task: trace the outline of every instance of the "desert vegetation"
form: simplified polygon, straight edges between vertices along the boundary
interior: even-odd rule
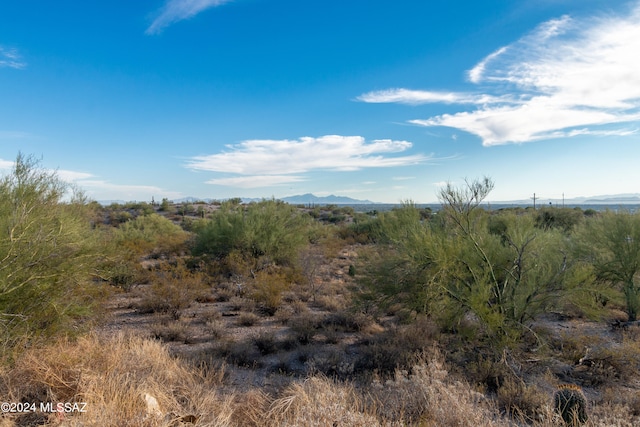
[[[91,202],[28,156],[18,155],[14,169],[0,180],[0,397],[14,406],[0,415],[0,426],[62,425],[75,426],[378,426],[631,426],[640,424],[640,329],[636,321],[640,307],[640,214],[623,210],[598,212],[553,207],[490,210],[482,203],[495,185],[489,177],[466,182],[462,187],[445,186],[440,193],[440,210],[421,209],[409,201],[390,211],[361,213],[347,206],[297,207],[271,199],[245,205],[237,198],[214,203],[132,203],[104,206]],[[67,410],[50,410],[53,403],[68,403]]]

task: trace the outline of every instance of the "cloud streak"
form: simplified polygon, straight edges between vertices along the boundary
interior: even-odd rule
[[[621,124],[628,124],[640,120],[640,74],[638,70],[637,54],[640,50],[640,2],[625,15],[598,17],[580,20],[566,16],[543,23],[530,33],[513,43],[495,50],[466,73],[472,84],[480,84],[491,91],[478,93],[436,92],[395,89],[364,94],[357,99],[366,102],[392,102],[410,104],[441,103],[474,105],[475,109],[408,121],[416,125],[452,127],[477,135],[485,146],[524,142],[580,135],[628,135],[634,131],[616,128]]]
[[[160,34],[165,28],[174,23],[191,18],[207,9],[223,5],[234,0],[167,0],[163,7],[159,10],[154,20],[145,32],[148,35],[153,35]]]
[[[98,179],[92,173],[61,169],[50,169],[46,168],[44,171],[56,175],[59,179],[80,189],[89,197],[98,200],[149,200],[153,197],[174,199],[183,197],[182,193],[165,189],[155,186],[131,184],[116,184],[103,180]],[[15,166],[15,161],[11,161],[0,158],[0,174],[10,172]]]
[[[241,188],[258,188],[283,185],[298,182],[302,182],[307,180],[303,176],[291,175],[254,175],[252,176],[243,176],[237,177],[212,179],[205,182],[208,184],[227,186]]]
[[[392,154],[404,152],[412,148],[412,143],[405,141],[397,141],[385,139],[366,142],[362,136],[352,136],[329,135],[316,138],[305,137],[295,140],[251,140],[232,145],[227,145],[227,151],[216,154],[192,157],[186,165],[188,169],[231,174],[236,176],[212,179],[207,183],[248,188],[253,188],[287,184],[305,180],[304,173],[315,171],[355,171],[367,168],[394,167],[422,163],[432,158],[421,154],[398,156]]]
[[[72,181],[85,191],[87,195],[95,199],[98,198],[101,200],[150,200],[153,196],[157,199],[162,198],[174,199],[183,197],[183,193],[164,189],[160,187],[147,185],[125,184],[116,184],[101,180],[96,180],[82,179]]]
[[[502,97],[495,97],[490,95],[482,94],[465,93],[430,91],[414,90],[399,88],[391,89],[378,91],[373,91],[359,96],[356,100],[369,103],[399,103],[413,105],[417,105],[429,103],[464,104],[489,104],[503,102],[507,100]]]
[[[17,49],[13,48],[7,47],[0,45],[0,68],[6,67],[16,69],[21,69],[25,68],[27,64],[23,61],[21,56]]]

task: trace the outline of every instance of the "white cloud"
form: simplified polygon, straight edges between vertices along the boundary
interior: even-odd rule
[[[153,197],[159,199],[165,197],[171,199],[183,197],[182,193],[168,190],[156,186],[129,184],[116,184],[103,180],[97,179],[93,174],[82,172],[57,169],[55,172],[59,178],[70,183],[74,184],[81,189],[90,197],[96,200],[124,200],[128,201],[137,200],[149,200]]]
[[[484,104],[504,102],[505,99],[483,94],[478,94],[447,92],[413,90],[402,88],[391,89],[378,91],[373,91],[359,96],[356,100],[369,103],[399,103],[413,105],[432,103],[463,104]]]
[[[409,122],[424,126],[444,126],[456,128],[479,136],[485,146],[534,141],[538,140],[587,134],[598,135],[627,135],[636,132],[617,128],[619,124],[640,121],[640,74],[638,70],[638,53],[640,49],[640,2],[635,7],[625,15],[598,17],[579,20],[566,16],[543,23],[519,40],[490,54],[468,72],[469,81],[491,89],[490,93],[445,93],[394,89],[366,94],[359,98],[367,102],[443,103],[474,104],[476,109],[450,114],[443,114]]]
[[[156,186],[123,184],[114,184],[104,180],[95,179],[95,175],[85,172],[60,169],[44,169],[45,172],[52,173],[56,175],[59,179],[75,186],[80,189],[89,197],[95,200],[123,200],[127,201],[138,200],[151,200],[152,196],[158,199],[165,197],[170,199],[174,199],[183,197],[182,193],[161,188]],[[6,160],[0,158],[0,171],[9,171],[13,169],[15,162]]]
[[[497,50],[489,55],[485,58],[467,73],[470,81],[474,83],[478,83],[482,78],[488,63],[499,56],[507,51],[507,47],[502,47]]]
[[[167,0],[163,7],[159,11],[158,15],[144,33],[150,35],[159,34],[168,26],[172,24],[192,17],[207,9],[219,6],[232,1],[233,0]]]
[[[68,182],[72,183],[87,179],[93,177],[93,175],[89,173],[73,171],[65,170],[52,170],[52,172],[55,172],[60,179]]]
[[[254,175],[250,176],[244,176],[238,177],[213,179],[205,182],[211,184],[229,186],[241,188],[257,188],[281,185],[304,181],[306,181],[304,177],[293,175]]]
[[[183,197],[183,193],[168,190],[155,186],[142,185],[114,184],[107,181],[99,180],[91,180],[83,179],[74,181],[81,189],[85,190],[87,195],[92,198],[98,200],[123,200],[127,201],[140,200],[151,200],[152,196],[158,199],[163,198],[174,199]]]
[[[0,68],[7,67],[17,69],[21,69],[25,68],[27,64],[23,61],[21,56],[16,48],[5,47],[0,45]]]
[[[0,159],[0,170],[9,170],[13,168],[15,162],[2,159]]]
[[[317,170],[332,171],[354,171],[366,168],[391,167],[422,163],[431,158],[421,154],[401,156],[392,156],[388,154],[404,152],[413,146],[409,141],[377,140],[367,142],[360,136],[327,135],[318,138],[304,137],[297,140],[251,140],[227,146],[227,151],[217,154],[193,157],[186,165],[189,169],[236,174],[241,177],[221,178],[210,181],[210,183],[239,186],[266,186],[291,182],[299,182],[305,178],[299,174]]]

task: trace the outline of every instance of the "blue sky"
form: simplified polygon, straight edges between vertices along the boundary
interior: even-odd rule
[[[302,193],[333,194],[390,203],[410,199],[420,203],[437,202],[437,190],[447,181],[460,185],[467,179],[488,176],[496,183],[488,201],[527,199],[535,193],[540,199],[640,192],[640,1],[596,0],[381,1],[377,0],[233,0],[49,1],[22,0],[0,4],[0,173],[8,171],[18,152],[35,155],[46,168],[56,169],[62,178],[78,185],[93,200],[145,200],[191,196],[218,199],[233,197],[283,197]]]

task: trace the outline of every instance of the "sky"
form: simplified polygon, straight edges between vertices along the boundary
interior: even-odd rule
[[[146,201],[192,197],[223,200],[231,197],[274,198],[310,193],[323,197],[330,194],[387,203],[433,203],[445,182],[462,187],[466,181],[489,176],[496,184],[487,201],[556,199],[640,192],[640,1],[582,0],[385,0],[121,0],[71,1],[23,0],[0,2],[0,174],[9,173],[18,153],[32,156],[94,200]]]

